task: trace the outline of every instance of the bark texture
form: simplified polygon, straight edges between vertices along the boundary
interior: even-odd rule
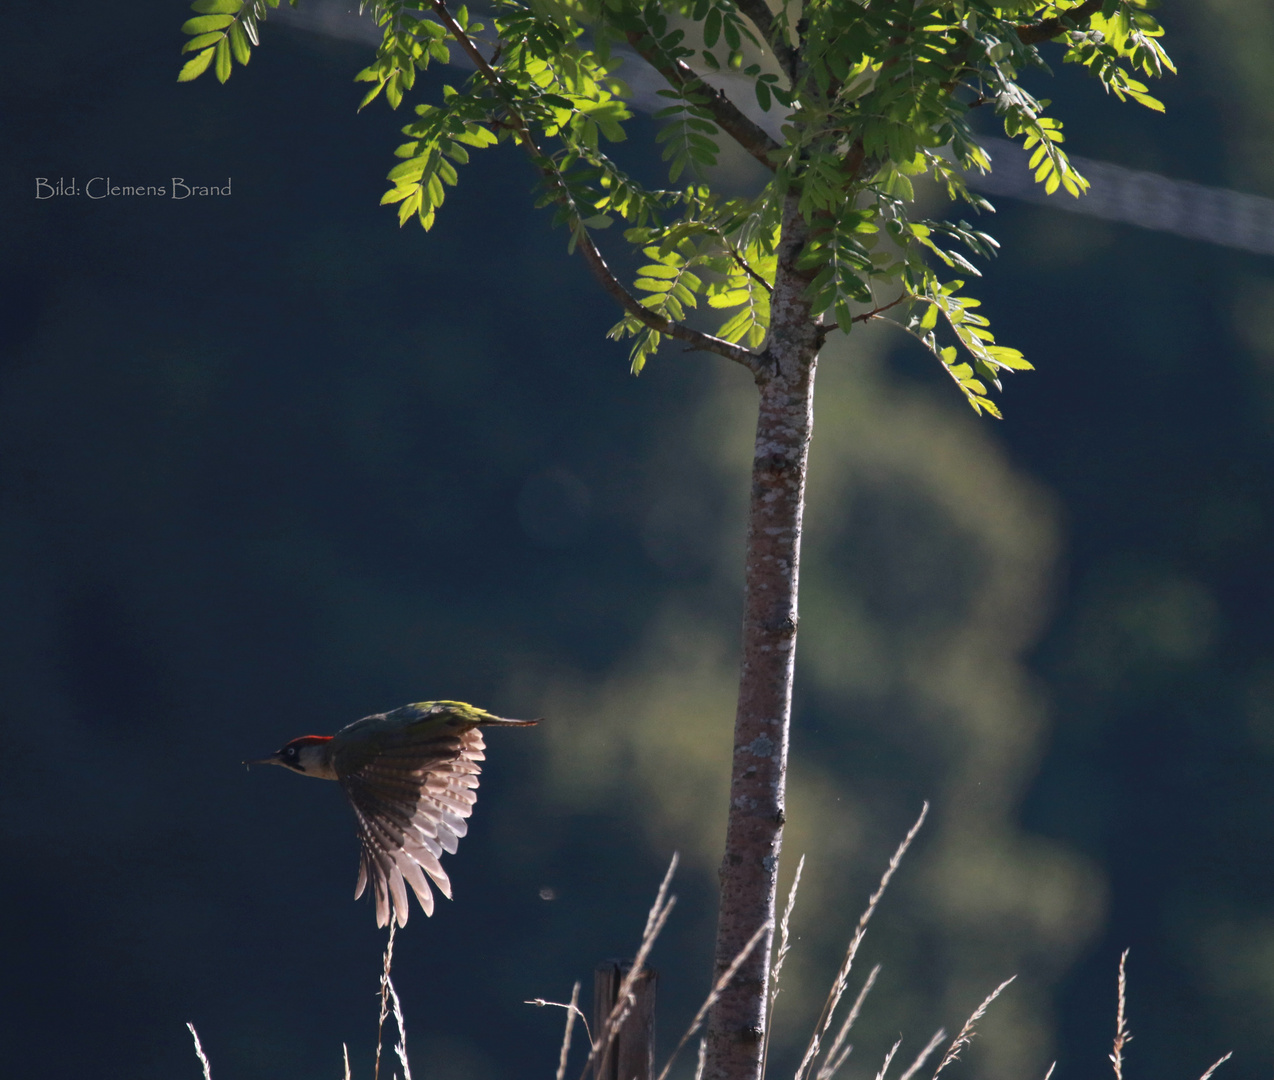
[[[763,924],[771,926],[714,1007],[708,1025],[705,1073],[708,1080],[759,1080],[782,833],[797,617],[798,571],[807,461],[812,432],[814,376],[818,351],[824,335],[805,298],[807,280],[793,266],[807,233],[791,196],[786,206],[771,308],[770,338],[757,379],[760,396],[747,533],[742,658],[735,730],[726,850],[720,872],[720,899],[715,968],[718,979]]]

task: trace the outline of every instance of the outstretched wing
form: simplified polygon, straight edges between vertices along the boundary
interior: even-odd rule
[[[484,743],[480,729],[457,730],[450,726],[431,724],[399,731],[377,733],[375,754],[360,754],[343,769],[340,756],[335,760],[338,777],[358,819],[361,848],[360,870],[354,898],[361,897],[370,879],[373,886],[378,926],[388,926],[391,900],[399,926],[405,925],[409,912],[406,886],[410,884],[427,916],[433,914],[434,900],[426,875],[444,896],[451,897],[450,882],[439,861],[443,852],[454,853],[475,803]]]

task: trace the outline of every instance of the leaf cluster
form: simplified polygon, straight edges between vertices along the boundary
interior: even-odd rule
[[[796,199],[806,238],[790,269],[806,283],[805,299],[822,329],[845,332],[898,306],[898,325],[924,343],[977,410],[999,415],[988,395],[1004,371],[1030,368],[1019,352],[999,345],[963,284],[997,248],[993,238],[962,220],[937,220],[917,212],[917,195],[966,203],[978,214],[993,208],[966,186],[968,173],[992,168],[975,118],[990,115],[1028,150],[1036,182],[1079,198],[1088,186],[1065,153],[1062,121],[1022,85],[1023,72],[1048,69],[1045,52],[1056,46],[1062,62],[1076,64],[1116,96],[1161,111],[1142,79],[1173,71],[1147,0],[792,0],[776,12],[762,0],[494,0],[479,23],[443,0],[378,0],[369,10],[383,34],[375,59],[356,79],[372,84],[362,105],[382,95],[396,109],[432,60],[447,64],[458,47],[475,70],[416,106],[383,201],[428,229],[471,151],[512,139],[523,147],[539,176],[539,204],[548,206],[624,312],[611,336],[633,338],[632,367],[638,371],[669,335],[736,358],[761,355],[768,336],[784,200]],[[222,82],[256,42],[256,25],[279,0],[196,0],[182,81],[196,77],[213,64]],[[663,84],[654,143],[667,167],[668,188],[653,190],[640,184],[606,145],[625,142],[633,115],[633,95],[623,77],[636,65],[647,65]],[[747,196],[725,197],[710,187],[725,139],[732,139],[768,170],[768,180]],[[595,236],[617,223],[638,268],[630,287],[619,283],[600,254]],[[708,318],[710,335],[687,325]]]
[[[219,81],[224,84],[230,76],[233,64],[248,65],[252,48],[259,44],[258,24],[265,20],[268,10],[279,7],[280,0],[194,0],[190,9],[197,14],[182,25],[182,31],[192,37],[183,45],[182,54],[193,53],[192,58],[184,64],[178,76],[178,82],[193,81],[212,66]],[[298,0],[290,0],[294,7]]]

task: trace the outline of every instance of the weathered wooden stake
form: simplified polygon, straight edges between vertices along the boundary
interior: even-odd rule
[[[612,1036],[610,1047],[605,1056],[595,1067],[594,1080],[653,1080],[654,1072],[656,971],[644,967],[632,987],[634,1002],[620,1029]],[[593,1037],[600,1037],[601,1031],[616,1002],[621,983],[631,968],[631,961],[610,960],[600,963],[595,970],[593,1017]]]

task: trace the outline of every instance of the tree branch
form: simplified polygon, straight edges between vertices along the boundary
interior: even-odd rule
[[[884,312],[902,303],[907,300],[915,298],[910,292],[905,292],[893,301],[887,304],[873,308],[872,310],[853,317],[851,321],[856,323],[869,321],[878,317]]]
[[[577,225],[577,247],[586,263],[605,291],[623,307],[625,311],[650,328],[675,339],[687,342],[695,349],[715,353],[743,365],[757,375],[764,366],[761,357],[753,352],[719,337],[701,332],[663,317],[644,307],[638,300],[613,274],[583,225]]]
[[[775,25],[774,16],[765,0],[736,0],[738,9],[750,19],[770,46],[781,66],[794,83],[798,50],[782,38]]]
[[[1016,29],[1021,42],[1028,45],[1052,39],[1101,10],[1103,0],[1086,0],[1082,4],[1069,10],[1062,15],[1033,24],[1020,25]]]
[[[743,113],[724,92],[711,86],[684,62],[663,56],[649,47],[654,42],[650,36],[631,31],[625,36],[634,50],[668,81],[670,85],[681,91],[703,91],[708,97],[707,108],[720,127],[756,160],[772,171],[776,168],[768,155],[782,148],[762,128]]]
[[[726,248],[734,261],[740,268],[769,293],[773,293],[773,286],[757,273],[733,244],[729,240],[721,229],[715,227],[712,231]]]
[[[1054,38],[1102,9],[1102,0],[1085,0],[1085,2],[1057,17],[1032,24],[1015,25],[1014,29],[1021,43],[1029,46]],[[942,85],[946,93],[952,93],[961,85],[961,80],[972,74],[977,74],[977,68],[967,65],[957,70],[953,78]],[[993,101],[979,93],[976,99],[969,103],[968,108],[975,108]],[[969,43],[967,39],[962,50],[967,57]]]
[[[717,354],[743,365],[756,375],[764,365],[758,354],[730,342],[665,318],[646,308],[614,275],[593,241],[563,180],[552,160],[540,148],[499,75],[448,10],[444,0],[431,0],[431,6],[443,24],[491,86],[504,99],[510,121],[508,125],[540,171],[558,189],[557,202],[569,210],[576,246],[590,270],[606,292],[630,315],[651,329],[689,344],[696,349]]]
[[[875,307],[871,310],[852,317],[851,323],[862,323],[881,317],[883,313],[908,300],[915,298],[913,294],[905,292],[896,299],[887,304]],[[818,325],[818,329],[829,332],[837,327],[835,323],[824,323],[820,321]]]

